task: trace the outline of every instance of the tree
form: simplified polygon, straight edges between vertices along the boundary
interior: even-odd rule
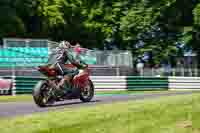
[[[121,49],[127,49],[132,50],[134,57],[141,57],[146,54],[152,55],[152,64],[160,63],[163,59],[167,59],[171,56],[180,54],[180,48],[176,46],[183,42],[187,46],[191,46],[198,54],[200,56],[199,42],[200,22],[200,2],[197,0],[131,0],[120,0],[116,1],[112,0],[107,1],[103,0],[95,0],[97,1],[89,0],[1,0],[0,3],[0,22],[1,26],[0,33],[1,37],[9,36],[37,38],[47,38],[58,41],[61,40],[68,40],[72,42],[80,42],[85,47],[96,47],[103,49],[106,43],[108,46],[113,45]],[[3,15],[6,11],[7,16]]]
[[[26,30],[26,29],[22,20],[17,14],[15,8],[12,7],[11,1],[7,0],[2,0],[0,3],[0,26],[1,24],[0,33],[0,38],[7,36],[23,36]],[[6,12],[6,16],[5,14]]]

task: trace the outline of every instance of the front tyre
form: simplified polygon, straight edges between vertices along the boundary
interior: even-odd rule
[[[89,80],[89,84],[86,86],[85,86],[84,90],[83,88],[80,94],[80,100],[83,102],[90,102],[91,100],[94,96],[94,86],[91,80]]]
[[[49,96],[45,95],[45,90],[49,90],[47,89],[48,87],[45,81],[39,81],[35,86],[32,93],[34,101],[39,107],[46,107],[48,102],[48,97]]]

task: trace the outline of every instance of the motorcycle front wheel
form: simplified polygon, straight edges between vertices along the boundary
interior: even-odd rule
[[[49,104],[49,100],[50,94],[48,94],[49,90],[48,92],[48,86],[45,81],[39,81],[35,86],[32,93],[34,101],[39,107],[45,107]]]

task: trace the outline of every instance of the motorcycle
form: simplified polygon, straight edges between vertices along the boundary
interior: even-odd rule
[[[54,104],[55,102],[74,99],[79,99],[83,102],[90,102],[92,99],[94,95],[94,86],[92,81],[90,80],[89,75],[89,71],[88,66],[84,69],[75,69],[77,70],[77,74],[71,79],[72,88],[70,88],[70,91],[66,91],[67,89],[68,88],[63,89],[59,89],[56,87],[61,80],[62,80],[63,76],[59,75],[56,69],[51,67],[47,65],[45,66],[40,66],[38,67],[38,71],[42,73],[45,77],[46,75],[46,79],[44,80],[39,81],[35,86],[33,90],[33,98],[35,103],[40,107],[46,107],[46,106]],[[73,64],[69,64],[64,66],[74,68],[75,66],[71,65]]]

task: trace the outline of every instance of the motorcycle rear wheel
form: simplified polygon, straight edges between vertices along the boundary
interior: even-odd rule
[[[94,86],[91,80],[89,80],[89,84],[85,87],[87,88],[82,89],[84,90],[80,92],[80,100],[83,102],[90,102],[94,96]]]

